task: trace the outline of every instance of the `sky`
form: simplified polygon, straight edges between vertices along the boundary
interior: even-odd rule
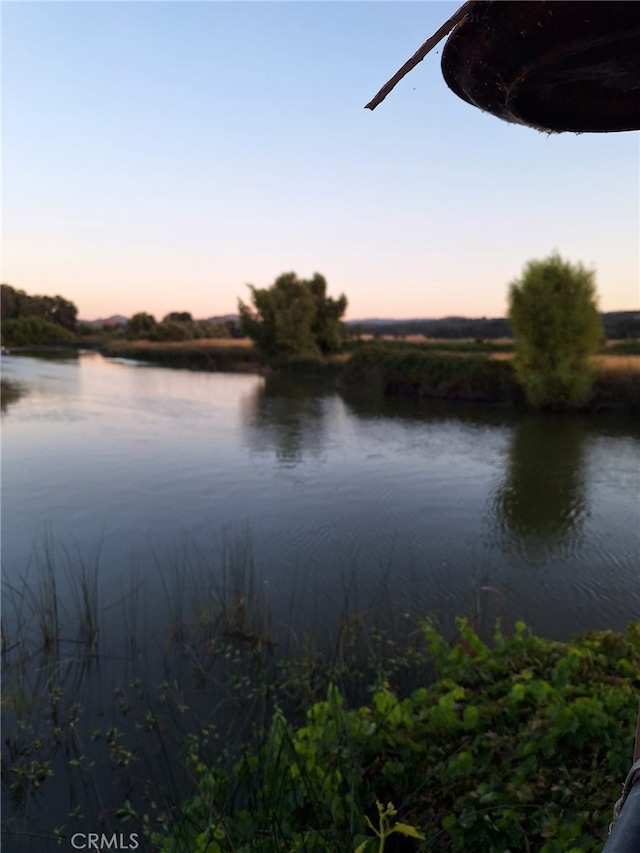
[[[640,301],[640,146],[638,133],[549,135],[502,121],[465,103],[446,87],[440,68],[441,44],[372,112],[363,108],[383,84],[460,5],[442,2],[94,2],[6,2],[2,3],[3,179],[2,281],[31,294],[61,295],[75,303],[83,320],[146,311],[160,319],[169,311],[188,311],[197,318],[236,312],[238,299],[250,302],[249,284],[267,288],[282,272],[326,276],[329,296],[347,295],[347,319],[505,316],[510,283],[520,277],[527,261],[557,253],[595,270],[600,310],[638,310]]]

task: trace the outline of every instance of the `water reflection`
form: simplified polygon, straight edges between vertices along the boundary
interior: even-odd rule
[[[15,382],[3,378],[0,381],[0,412],[5,413],[9,406],[18,401],[22,395],[23,389]]]
[[[503,479],[494,496],[492,507],[495,528],[503,551],[508,554],[516,552],[534,562],[541,562],[553,557],[570,556],[576,553],[583,533],[584,521],[587,514],[587,494],[585,464],[586,425],[578,418],[557,418],[553,424],[553,440],[551,440],[549,417],[531,415],[520,419],[514,426]]]
[[[312,383],[298,384],[281,377],[267,377],[265,381],[242,401],[242,420],[248,446],[253,453],[275,452],[278,464],[284,467],[295,467],[307,457],[320,458],[325,448],[327,436],[327,406],[331,389],[324,383]]]
[[[411,396],[387,395],[374,391],[349,389],[341,392],[349,412],[363,421],[380,420],[391,421],[430,422],[454,421],[460,424],[475,426],[508,426],[516,421],[518,415],[512,408],[498,405],[479,405],[479,403],[459,401],[454,402],[432,398],[416,398]]]

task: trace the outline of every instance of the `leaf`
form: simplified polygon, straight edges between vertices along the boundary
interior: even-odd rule
[[[355,851],[355,853],[364,853],[368,845],[369,842],[370,841],[366,840],[358,846]]]
[[[420,840],[424,840],[425,836],[421,833],[414,827],[410,825],[400,822],[395,824],[392,831],[397,832],[405,836],[411,837]]]

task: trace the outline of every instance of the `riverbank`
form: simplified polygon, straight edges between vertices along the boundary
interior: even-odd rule
[[[267,361],[259,355],[250,339],[203,339],[194,341],[161,343],[144,340],[130,342],[121,340],[112,341],[100,348],[106,357],[146,361],[163,366],[189,369],[254,373],[262,375],[277,373],[302,377],[334,379],[341,373],[348,356],[343,354],[320,359],[298,358]]]
[[[366,387],[376,389],[382,393],[523,406],[525,402],[524,392],[517,380],[512,362],[512,348],[486,349],[486,344],[478,343],[456,351],[453,347],[440,349],[432,343],[427,345],[398,342],[372,342],[355,350],[346,363],[338,384],[343,390]],[[606,412],[640,413],[640,355],[609,355],[606,350],[593,358],[593,387],[589,399],[578,410],[589,413]]]
[[[98,346],[104,356],[150,362],[161,366],[193,370],[252,373],[262,375],[278,374],[331,381],[344,393],[363,390],[384,394],[505,405],[521,407],[525,405],[525,395],[516,378],[512,363],[513,341],[361,341],[348,343],[344,352],[324,359],[295,359],[268,361],[260,356],[249,339],[203,339],[190,341],[161,343],[144,340],[135,341],[113,340]],[[635,354],[636,343],[632,342],[613,342],[593,358],[593,385],[590,397],[578,410],[585,413],[640,413],[640,355]],[[63,348],[42,348],[42,351],[65,352]],[[40,350],[23,348],[27,352]]]
[[[53,566],[41,577],[39,588],[9,589],[10,619],[3,634],[3,777],[12,808],[4,810],[3,839],[21,849],[52,850],[78,832],[136,835],[141,848],[173,853],[228,849],[252,853],[352,851],[374,837],[371,826],[379,827],[376,801],[396,806],[387,826],[404,825],[396,851],[537,850],[541,853],[600,852],[620,785],[630,765],[637,708],[637,673],[640,668],[640,623],[619,634],[604,630],[561,643],[534,636],[519,622],[483,641],[465,618],[447,638],[427,619],[400,623],[380,622],[373,612],[338,613],[337,630],[321,650],[315,637],[275,633],[267,599],[243,551],[234,551],[222,576],[183,564],[172,580],[162,578],[170,608],[162,632],[152,637],[146,632],[134,590],[120,599],[122,625],[114,631],[112,606],[100,599],[97,564],[74,572],[76,610],[62,609]]]
[[[163,366],[208,371],[232,371],[258,373],[267,372],[268,366],[258,355],[249,339],[202,339],[186,341],[158,343],[146,340],[129,341],[123,340],[112,340],[101,347],[101,352],[108,357],[146,361]]]

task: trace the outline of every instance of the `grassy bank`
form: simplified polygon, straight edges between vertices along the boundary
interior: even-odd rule
[[[520,395],[513,370],[509,360],[492,359],[489,355],[454,351],[440,352],[419,344],[376,342],[361,346],[351,356],[345,366],[340,382],[341,388],[366,387],[378,388],[382,393],[489,402],[503,402],[520,399]]]
[[[605,354],[596,356],[593,360],[594,374],[594,381],[591,407],[596,410],[619,409],[635,413],[640,413],[640,355],[615,355]]]
[[[352,341],[341,354],[322,359],[293,359],[265,361],[256,351],[249,339],[204,339],[190,341],[161,343],[144,340],[136,341],[112,340],[101,347],[104,356],[145,361],[164,366],[209,371],[277,373],[294,378],[334,380],[342,390],[366,388],[389,394],[492,403],[522,404],[525,398],[512,366],[513,343],[509,341]],[[635,341],[608,344],[593,360],[593,388],[590,400],[581,408],[588,412],[603,411],[640,412],[640,355],[635,354]]]
[[[246,540],[227,546],[220,566],[212,565],[200,553],[179,557],[153,581],[166,595],[146,613],[144,587],[134,572],[129,588],[102,590],[98,560],[79,562],[45,548],[43,571],[24,583],[5,584],[3,599],[3,780],[12,808],[4,810],[4,839],[13,849],[54,850],[78,831],[126,832],[138,831],[142,848],[175,853],[230,851],[237,853],[310,853],[363,850],[468,851],[536,850],[545,853],[600,851],[614,801],[631,759],[640,669],[640,624],[623,634],[595,633],[564,644],[534,637],[521,625],[482,641],[466,619],[445,639],[429,619],[394,619],[393,606],[337,609],[324,615],[325,641],[295,629],[292,614],[273,614]],[[379,821],[413,828],[397,846],[380,847],[369,822],[380,830]],[[393,803],[399,814],[377,815],[376,801]]]
[[[190,369],[194,370],[260,372],[265,368],[265,364],[257,355],[250,340],[246,339],[204,339],[187,341],[158,343],[145,340],[132,341],[114,340],[105,345],[102,351],[105,356],[152,362],[164,366]]]
[[[454,349],[452,343],[449,350],[435,350],[431,344],[415,344],[389,341],[362,344],[353,351],[340,378],[340,386],[345,389],[366,387],[378,389],[381,393],[498,403],[524,403],[524,393],[517,381],[512,364],[513,353],[509,349],[479,350]],[[640,412],[640,355],[614,355],[606,350],[592,360],[594,381],[591,397],[583,407],[583,411],[605,411]],[[476,347],[485,347],[483,343],[476,343]]]

